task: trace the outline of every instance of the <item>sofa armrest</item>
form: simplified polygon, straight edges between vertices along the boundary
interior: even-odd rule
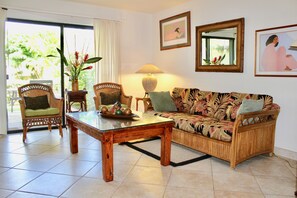
[[[275,122],[276,122],[280,109],[278,105],[277,105],[275,109],[264,111],[253,112],[241,114],[237,116],[235,121],[234,128],[233,132],[237,133],[239,128],[253,127],[257,127],[266,123]]]

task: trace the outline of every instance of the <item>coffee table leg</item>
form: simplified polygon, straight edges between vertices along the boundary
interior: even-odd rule
[[[102,150],[102,168],[103,178],[106,182],[113,181],[113,137],[114,136],[105,134],[102,138],[101,144]]]
[[[70,134],[70,149],[71,153],[78,153],[78,129],[75,127],[74,127],[72,122],[70,121],[68,121],[68,125],[70,130],[69,136]]]
[[[165,133],[161,135],[161,165],[168,166],[166,165],[170,165],[171,146],[172,130],[171,126],[170,128],[166,127],[164,132]]]

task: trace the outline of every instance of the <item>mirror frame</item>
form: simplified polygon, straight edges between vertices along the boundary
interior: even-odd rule
[[[244,49],[244,18],[241,18],[237,19],[220,22],[200,26],[196,26],[196,66],[195,71],[198,72],[237,72],[242,73],[243,71]],[[204,32],[208,32],[216,30],[229,28],[233,28],[234,27],[238,28],[237,29],[236,46],[236,64],[234,65],[202,65],[202,33]]]

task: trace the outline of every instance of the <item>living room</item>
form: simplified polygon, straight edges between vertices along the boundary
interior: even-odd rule
[[[123,85],[126,94],[136,97],[143,97],[144,91],[141,82],[143,76],[135,73],[141,66],[147,63],[155,63],[164,73],[156,75],[158,79],[157,91],[169,91],[176,87],[196,87],[201,89],[222,92],[230,92],[234,91],[246,93],[261,93],[273,96],[274,102],[280,106],[280,113],[277,121],[275,137],[275,154],[287,158],[297,160],[297,149],[296,116],[297,82],[296,77],[273,77],[269,76],[259,77],[254,75],[255,55],[256,46],[255,35],[256,30],[278,27],[296,24],[297,15],[296,10],[297,2],[293,0],[277,1],[236,1],[232,0],[222,1],[214,1],[192,0],[176,6],[159,11],[150,13],[85,4],[55,0],[43,2],[36,0],[0,0],[1,7],[8,8],[7,17],[23,19],[66,22],[87,25],[92,25],[92,19],[96,18],[119,21],[121,25],[120,37],[121,41],[120,49],[121,53],[119,82]],[[245,17],[243,73],[215,72],[195,72],[196,43],[195,30],[197,26],[235,19]],[[164,19],[187,11],[191,11],[191,46],[166,50],[160,50],[160,38],[159,21]],[[1,79],[5,79],[5,74],[1,71]],[[131,107],[135,109],[135,100]],[[2,109],[1,115],[7,115]],[[5,96],[0,98],[5,101]]]

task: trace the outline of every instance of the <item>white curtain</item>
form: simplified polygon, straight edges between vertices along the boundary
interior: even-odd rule
[[[95,64],[95,83],[108,82],[114,82],[119,83],[120,59],[120,52],[119,47],[120,43],[119,39],[120,23],[116,21],[105,20],[99,19],[94,19],[94,28],[95,50],[95,56],[103,57],[100,61]]]
[[[5,54],[5,29],[6,13],[7,11],[1,8],[0,9],[0,119],[0,134],[7,134],[7,117],[6,98],[6,73]]]

